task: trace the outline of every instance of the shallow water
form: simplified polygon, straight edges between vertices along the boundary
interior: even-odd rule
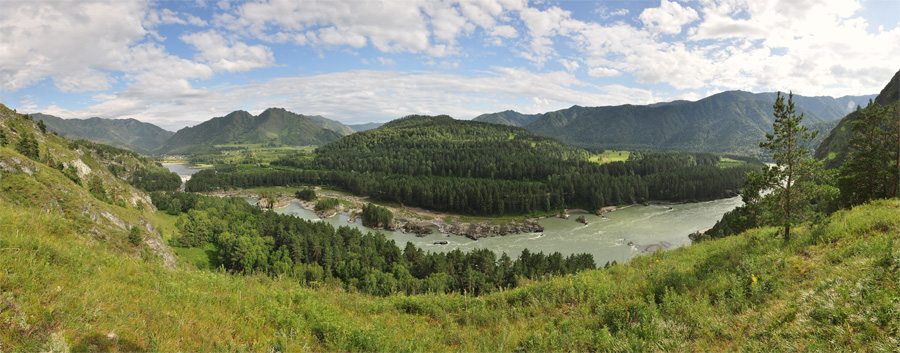
[[[710,227],[726,213],[743,203],[739,197],[696,203],[665,205],[635,206],[608,213],[603,217],[587,214],[572,214],[569,219],[549,218],[538,222],[546,229],[541,233],[527,233],[483,238],[477,241],[461,236],[436,233],[423,237],[396,231],[379,231],[395,241],[402,249],[408,241],[427,251],[437,251],[444,252],[456,249],[467,251],[478,248],[487,248],[498,254],[504,252],[515,258],[526,248],[533,252],[553,253],[557,251],[565,255],[587,252],[593,255],[596,263],[602,265],[609,261],[623,262],[633,257],[647,252],[647,247],[673,248],[691,243],[687,235],[697,230]],[[326,222],[334,226],[351,226],[364,232],[373,230],[363,226],[359,220],[349,224],[347,215],[338,215],[322,220],[312,211],[306,210],[294,202],[288,206],[274,211],[278,213],[294,215],[303,219]],[[588,225],[574,221],[578,215],[584,215]],[[448,241],[447,245],[435,245],[436,241]],[[255,204],[256,198],[246,198],[248,202]]]
[[[172,172],[174,172],[180,176],[183,183],[188,181],[192,174],[207,168],[203,168],[197,167],[187,163],[164,163],[162,165]]]

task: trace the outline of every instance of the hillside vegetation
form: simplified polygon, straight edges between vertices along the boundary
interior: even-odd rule
[[[543,114],[539,119],[525,126],[528,131],[554,138],[571,145],[585,147],[600,147],[614,149],[642,149],[695,151],[739,154],[756,156],[760,153],[757,143],[772,131],[771,125],[773,120],[771,110],[774,99],[774,93],[755,94],[741,91],[727,91],[694,102],[680,101],[648,105],[632,105],[589,107],[574,106],[570,108]],[[807,125],[839,119],[849,110],[847,106],[850,102],[862,104],[873,96],[849,96],[840,98],[795,96],[798,110],[806,115],[804,119]]]
[[[321,145],[339,138],[345,134],[351,132],[349,128],[339,123],[320,117],[310,117],[293,113],[280,108],[270,108],[256,116],[244,111],[236,111],[225,116],[214,118],[192,127],[187,127],[176,132],[157,152],[171,154],[185,154],[214,151],[217,145],[261,144],[298,146]]]
[[[169,138],[174,134],[155,125],[132,119],[104,119],[100,118],[80,119],[63,119],[55,116],[37,113],[31,116],[36,121],[43,121],[49,129],[63,137],[74,140],[79,139],[84,139],[128,149],[142,153],[150,153],[158,148]]]
[[[847,156],[849,142],[852,136],[851,132],[853,123],[857,120],[858,111],[853,111],[845,116],[830,132],[815,151],[814,157],[821,160],[825,160],[825,166],[828,168],[837,168],[843,164]],[[900,71],[898,71],[873,101],[873,103],[883,106],[896,105],[900,100]],[[864,108],[868,102],[862,102],[859,105]]]
[[[32,206],[13,206],[6,191],[0,199],[0,266],[7,270],[0,272],[0,341],[8,351],[230,351],[234,350],[315,351],[627,351],[724,351],[747,350],[801,351],[897,351],[900,322],[900,244],[895,237],[900,231],[900,200],[880,201],[837,213],[817,227],[797,229],[790,244],[773,237],[774,229],[766,228],[632,260],[627,264],[527,284],[522,288],[475,297],[460,293],[378,297],[349,292],[327,285],[302,287],[294,279],[194,270],[186,266],[171,271],[150,258],[142,260],[133,251],[84,233],[86,225]]]
[[[448,116],[410,116],[389,122],[377,129],[356,133],[318,148],[314,154],[300,154],[275,160],[267,167],[227,165],[196,173],[185,187],[190,191],[209,191],[218,189],[309,184],[330,186],[383,201],[422,207],[427,209],[479,215],[523,215],[552,212],[566,208],[598,210],[604,206],[637,203],[652,200],[686,201],[715,199],[735,195],[743,185],[744,172],[760,168],[761,164],[751,159],[729,168],[719,168],[720,156],[702,153],[632,153],[625,162],[600,164],[594,154],[515,127],[454,119]]]
[[[521,127],[523,127],[536,120],[542,115],[540,114],[523,114],[510,110],[501,112],[485,114],[480,115],[471,120],[476,121],[488,123]]]

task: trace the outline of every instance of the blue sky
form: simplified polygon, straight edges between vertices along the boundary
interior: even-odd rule
[[[512,109],[524,113],[541,113],[575,105],[590,106],[651,103],[679,99],[696,100],[724,90],[791,91],[797,94],[839,96],[877,93],[900,65],[900,2],[893,0],[736,0],[646,1],[396,0],[374,1],[301,0],[235,1],[28,1],[0,0],[0,102],[21,112],[42,112],[66,118],[136,118],[172,131],[241,109],[256,114],[269,107],[281,107],[300,114],[320,115],[349,124],[386,121],[410,114],[446,114],[466,120],[483,113]]]

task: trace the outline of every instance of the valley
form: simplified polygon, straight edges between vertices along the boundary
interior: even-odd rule
[[[898,203],[895,163],[900,163],[894,144],[895,76],[873,105],[845,117],[846,146],[830,135],[824,148],[845,153],[846,165],[829,175],[811,163],[799,180],[802,221],[781,221],[779,179],[784,156],[774,155],[774,168],[747,154],[574,147],[523,128],[438,116],[410,115],[349,136],[336,125],[311,129],[332,140],[306,144],[279,136],[275,127],[297,114],[273,109],[254,117],[245,111],[214,122],[234,139],[214,140],[204,137],[219,134],[208,126],[180,133],[185,144],[168,146],[170,152],[191,151],[191,155],[156,160],[128,150],[85,140],[69,140],[49,131],[43,122],[0,105],[0,266],[0,342],[17,350],[131,351],[240,349],[356,351],[411,350],[704,350],[814,347],[893,350],[896,327]],[[324,124],[319,118],[303,124]]]

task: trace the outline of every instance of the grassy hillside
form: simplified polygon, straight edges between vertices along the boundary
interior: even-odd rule
[[[174,134],[155,125],[132,119],[104,119],[100,118],[80,119],[62,119],[55,116],[37,113],[31,115],[35,121],[42,120],[51,131],[57,132],[60,136],[70,139],[84,139],[128,149],[142,153],[150,153],[158,148],[169,138]]]
[[[775,238],[773,229],[752,230],[741,235],[638,258],[624,265],[536,282],[519,289],[474,298],[462,294],[373,297],[326,287],[316,288],[300,287],[295,280],[197,270],[186,266],[170,271],[151,258],[141,259],[135,252],[84,234],[83,225],[33,207],[14,207],[5,195],[0,200],[0,266],[6,270],[0,272],[0,341],[8,351],[66,350],[79,351],[230,351],[234,350],[317,351],[592,351],[596,350],[731,351],[738,350],[813,351],[897,351],[900,322],[900,244],[895,237],[900,231],[900,200],[881,201],[837,213],[819,227],[800,229],[791,244]]]
[[[198,152],[209,152],[216,149],[215,145],[267,144],[274,146],[288,145],[297,146],[320,145],[339,138],[344,135],[323,125],[335,122],[319,117],[309,117],[297,114],[278,108],[270,108],[256,116],[244,111],[237,111],[222,117],[214,118],[195,126],[182,129],[176,132],[157,152],[173,154],[188,154]]]

